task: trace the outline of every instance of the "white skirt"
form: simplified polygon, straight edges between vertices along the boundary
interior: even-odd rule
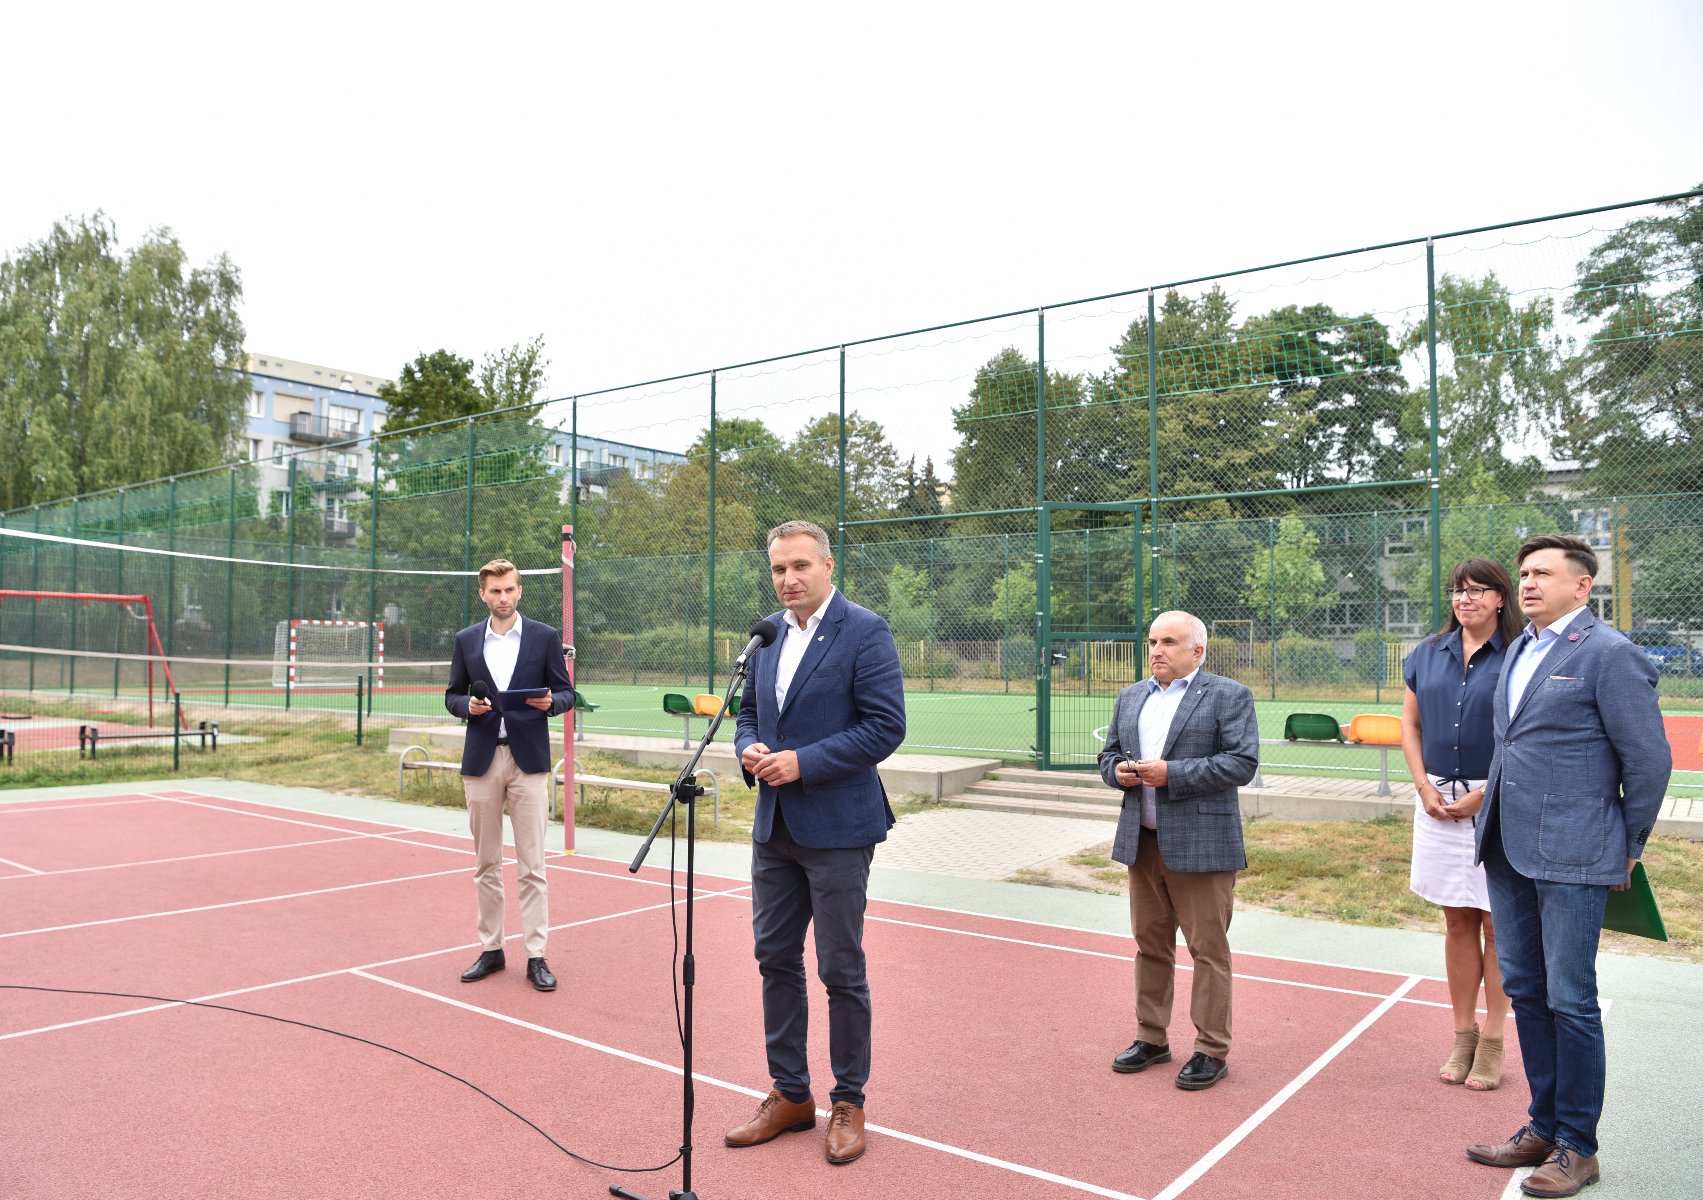
[[[1427,901],[1444,907],[1490,909],[1485,871],[1482,866],[1473,864],[1475,849],[1475,825],[1471,819],[1435,818],[1427,814],[1416,793],[1410,876],[1410,889]],[[1431,782],[1449,801],[1481,786],[1484,780],[1448,781],[1432,777]]]

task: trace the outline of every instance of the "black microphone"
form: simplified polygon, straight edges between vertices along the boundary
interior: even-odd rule
[[[489,701],[490,695],[488,685],[482,680],[474,680],[470,686],[469,691],[470,697]]]
[[[750,656],[760,647],[770,645],[778,635],[778,630],[774,623],[765,619],[758,622],[750,631],[750,639],[736,660],[736,667],[741,668],[745,666]]]

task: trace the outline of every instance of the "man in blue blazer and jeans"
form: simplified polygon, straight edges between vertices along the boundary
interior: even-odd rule
[[[1512,1005],[1530,1092],[1529,1122],[1505,1143],[1470,1145],[1469,1158],[1496,1167],[1538,1167],[1521,1185],[1528,1196],[1572,1197],[1600,1177],[1596,1137],[1605,1091],[1606,1053],[1594,968],[1608,892],[1625,889],[1663,802],[1672,764],[1657,697],[1657,671],[1621,633],[1598,622],[1587,607],[1598,562],[1588,543],[1574,536],[1546,535],[1529,540],[1518,552],[1518,598],[1530,624],[1507,653],[1493,708],[1496,745],[1477,827],[1477,855],[1486,870],[1504,987]]]
[[[868,878],[874,850],[895,821],[876,767],[899,748],[906,728],[901,666],[893,636],[885,620],[846,599],[832,584],[833,561],[826,532],[810,522],[790,521],[770,530],[768,541],[773,586],[785,609],[772,617],[782,633],[775,643],[757,651],[737,719],[737,748],[747,784],[759,789],[753,829],[752,885],[754,950],[760,966],[767,1055],[773,1087],[753,1119],[724,1135],[728,1147],[753,1147],[786,1132],[813,1128],[816,1117],[807,1060],[808,999],[803,954],[806,929],[814,920],[818,976],[828,992],[829,1052],[835,1083],[824,1153],[830,1164],[849,1163],[864,1152],[864,1088],[870,1072],[871,1007],[862,940]]]
[[[567,711],[576,701],[556,628],[523,619],[517,611],[522,589],[518,570],[506,559],[494,559],[479,570],[479,596],[489,610],[489,618],[456,634],[445,703],[449,713],[468,721],[460,768],[475,847],[480,956],[460,977],[465,982],[475,982],[504,969],[503,811],[508,808],[519,869],[518,888],[528,979],[539,991],[552,991],[558,985],[545,960],[549,911],[543,849],[549,816],[546,786],[551,759],[549,716]],[[523,706],[505,711],[495,707],[501,691],[548,690],[546,695],[527,697]],[[471,695],[474,682],[483,683],[484,696]]]

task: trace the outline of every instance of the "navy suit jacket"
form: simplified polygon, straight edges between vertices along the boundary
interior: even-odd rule
[[[744,777],[759,790],[752,838],[765,843],[772,837],[775,807],[779,803],[789,835],[800,845],[818,848],[862,847],[883,841],[895,820],[876,766],[897,751],[905,736],[906,724],[901,667],[894,639],[885,619],[851,602],[836,590],[789,686],[785,707],[776,711],[775,688],[778,660],[787,630],[780,612],[769,617],[782,632],[776,642],[754,652],[751,675],[737,718],[736,752],[741,755],[752,743],[761,742],[773,751],[794,750],[798,756],[801,778],[779,788]]]
[[[1259,735],[1252,693],[1244,684],[1200,669],[1185,694],[1171,722],[1159,758],[1168,763],[1168,784],[1156,790],[1156,824],[1161,861],[1169,871],[1181,872],[1217,872],[1247,868],[1238,788],[1254,779],[1259,763]],[[1105,783],[1116,788],[1115,767],[1120,760],[1140,757],[1139,715],[1151,693],[1149,680],[1125,687],[1117,698],[1098,766]],[[1128,866],[1135,862],[1142,818],[1142,787],[1124,790],[1112,859]]]
[[[1527,878],[1579,884],[1616,885],[1625,882],[1627,859],[1638,859],[1664,799],[1672,763],[1656,690],[1657,672],[1646,656],[1617,631],[1600,623],[1587,610],[1578,614],[1546,655],[1514,711],[1508,710],[1507,683],[1519,660],[1510,646],[1495,696],[1494,719],[1496,746],[1487,781],[1482,818],[1477,823],[1475,861],[1482,861],[1485,831],[1499,827],[1508,863]]]
[[[474,680],[484,680],[494,705],[498,689],[482,653],[488,621],[480,622],[456,634],[445,704],[448,712],[468,722],[460,770],[463,776],[482,776],[489,768],[496,749],[499,726],[505,718],[510,751],[521,771],[540,774],[552,769],[549,718],[573,707],[575,695],[563,658],[561,637],[555,628],[523,617],[521,621],[521,648],[510,684],[511,689],[550,687],[553,703],[549,714],[527,706],[523,711],[500,714],[495,708],[481,716],[469,717],[469,688]]]

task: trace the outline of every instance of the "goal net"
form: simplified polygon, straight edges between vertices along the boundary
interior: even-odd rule
[[[356,678],[371,670],[372,688],[383,688],[384,623],[380,621],[293,619],[276,623],[272,683],[274,687],[305,688],[352,688]]]
[[[177,687],[155,623],[150,595],[64,591],[0,589],[0,656],[27,661],[28,691],[41,687],[74,695],[79,691],[109,690],[114,698],[146,696],[149,727],[154,725],[156,692],[168,709]]]

